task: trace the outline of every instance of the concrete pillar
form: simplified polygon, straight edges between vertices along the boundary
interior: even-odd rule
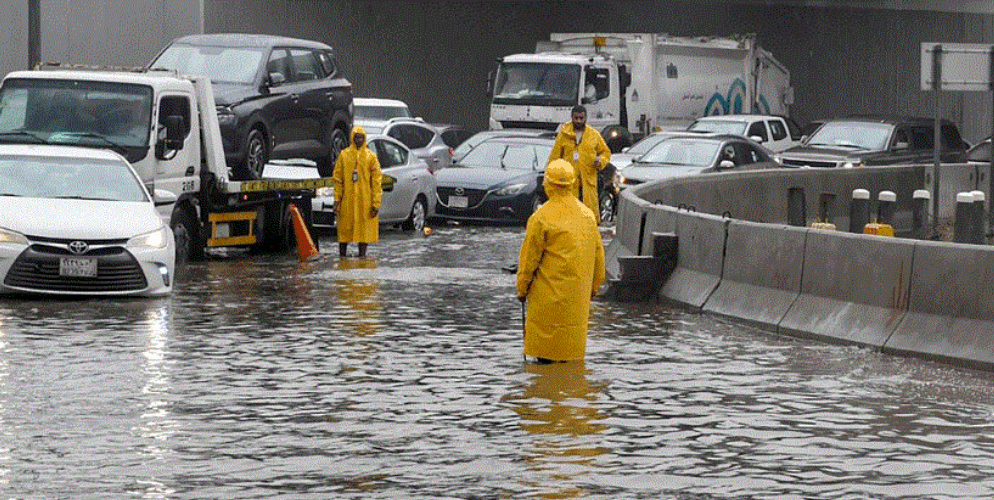
[[[849,232],[854,233],[862,233],[866,224],[869,223],[870,205],[870,194],[868,190],[864,189],[855,189],[852,193],[852,197],[850,207],[850,223]]]
[[[959,243],[970,243],[972,236],[973,195],[968,192],[961,192],[956,195],[956,201],[954,227],[953,241]]]
[[[987,224],[986,220],[985,193],[979,190],[975,190],[970,193],[974,197],[973,208],[974,211],[972,219],[974,224],[973,229],[972,243],[979,244],[986,244],[986,232]]]
[[[896,203],[896,192],[885,190],[878,193],[877,218],[877,223],[891,225]]]
[[[788,224],[792,226],[802,227],[806,227],[806,205],[805,192],[803,187],[790,187],[788,191]]]
[[[928,208],[931,197],[930,192],[924,189],[914,190],[913,196],[912,211],[912,220],[913,226],[912,237],[916,239],[924,239],[928,237],[929,232],[926,228],[928,221]]]

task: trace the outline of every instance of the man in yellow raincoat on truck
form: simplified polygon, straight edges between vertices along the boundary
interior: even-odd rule
[[[594,213],[572,194],[575,176],[573,167],[564,160],[553,160],[546,169],[542,182],[549,199],[528,219],[525,238],[521,248],[517,276],[517,294],[520,301],[528,303],[527,318],[525,322],[525,356],[537,358],[538,363],[584,359],[591,300],[605,279],[604,249]]]
[[[600,225],[599,194],[597,183],[599,171],[606,167],[610,160],[610,150],[600,134],[586,123],[587,114],[585,106],[577,105],[571,110],[571,121],[563,124],[560,128],[548,159],[549,164],[556,159],[566,160],[575,168],[578,181],[572,191],[594,213],[596,222]]]
[[[376,154],[370,150],[365,140],[365,133],[363,127],[354,127],[351,133],[351,144],[339,154],[332,173],[335,195],[335,208],[340,257],[346,257],[348,243],[353,242],[358,243],[358,257],[365,257],[368,244],[378,241],[379,220],[378,215],[382,197],[382,174]]]

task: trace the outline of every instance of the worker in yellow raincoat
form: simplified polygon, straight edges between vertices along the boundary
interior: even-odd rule
[[[351,144],[338,155],[332,175],[335,193],[335,208],[340,255],[345,258],[349,242],[358,242],[359,257],[365,257],[368,243],[378,242],[379,230],[379,222],[378,215],[382,197],[382,174],[376,154],[370,150],[365,140],[365,133],[362,127],[354,127],[351,133]]]
[[[520,301],[529,301],[525,326],[525,355],[537,358],[539,362],[580,360],[584,359],[591,300],[605,279],[604,249],[594,214],[573,195],[571,190],[575,180],[574,169],[565,160],[553,160],[546,169],[543,182],[549,200],[528,219],[525,238],[521,248],[517,276],[517,294]]]
[[[571,121],[563,124],[560,128],[548,160],[549,164],[556,159],[567,160],[576,170],[579,179],[572,191],[594,213],[596,221],[600,225],[599,196],[597,182],[598,172],[607,166],[610,161],[610,150],[598,131],[586,124],[587,115],[586,108],[579,104],[571,110]]]

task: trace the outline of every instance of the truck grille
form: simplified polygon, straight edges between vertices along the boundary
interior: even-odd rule
[[[105,247],[88,252],[85,256],[97,259],[97,277],[72,277],[60,276],[60,257],[72,255],[67,251],[57,247],[45,245],[33,245],[18,256],[6,276],[4,283],[7,286],[42,292],[90,293],[97,292],[124,292],[139,291],[147,288],[147,282],[140,266],[133,256],[120,247]]]

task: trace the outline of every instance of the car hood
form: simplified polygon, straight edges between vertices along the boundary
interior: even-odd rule
[[[259,97],[259,90],[255,87],[251,85],[224,83],[212,83],[213,92],[216,106],[230,106],[255,97]]]
[[[518,179],[525,179],[541,175],[541,172],[515,169],[485,168],[472,168],[453,166],[436,171],[435,175],[437,186],[442,187],[460,187],[478,189],[485,189],[499,184],[503,184]]]
[[[125,239],[161,228],[163,223],[150,202],[130,202],[17,197],[0,197],[0,226],[26,235],[51,238],[108,239]]]
[[[685,177],[699,174],[704,172],[706,168],[698,166],[665,166],[649,164],[634,164],[620,171],[620,175],[626,178],[642,182],[647,182],[661,179],[672,178]]]
[[[780,153],[780,156],[784,158],[814,160],[829,161],[842,160],[862,156],[876,151],[868,150],[860,150],[814,146],[797,146],[786,150]]]

